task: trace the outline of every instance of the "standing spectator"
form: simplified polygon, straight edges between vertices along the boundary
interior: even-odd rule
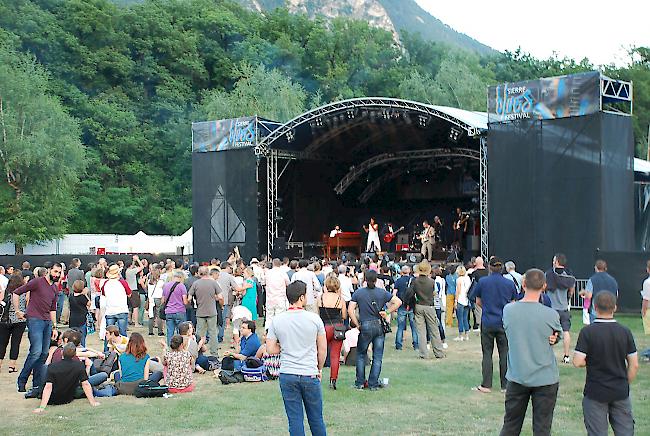
[[[148,308],[148,316],[149,314],[148,325],[149,335],[152,336],[153,332],[154,324],[156,325],[158,332],[158,336],[164,336],[163,320],[160,318],[159,314],[163,293],[164,280],[161,279],[160,274],[160,268],[152,266],[147,282],[149,307]]]
[[[161,303],[163,306],[167,302],[165,309],[167,337],[167,343],[169,344],[172,338],[178,331],[178,327],[182,322],[186,321],[185,316],[186,311],[185,307],[187,303],[187,290],[183,283],[185,277],[183,272],[179,270],[173,272],[173,278],[171,282],[166,283],[163,287],[163,294]]]
[[[11,342],[10,359],[8,366],[8,372],[11,373],[17,372],[16,364],[19,354],[20,346],[26,325],[26,321],[17,317],[16,312],[25,312],[27,304],[27,294],[20,295],[18,307],[14,304],[12,296],[14,290],[27,283],[27,278],[23,278],[21,271],[15,271],[4,290],[0,290],[0,301],[4,302],[6,306],[0,319],[0,370],[6,354],[7,345]]]
[[[197,320],[196,314],[197,306],[195,299],[189,295],[189,291],[193,284],[199,279],[198,272],[199,267],[196,263],[189,266],[189,275],[186,279],[184,283],[185,286],[188,291],[188,303],[186,307],[186,319],[194,325],[198,325]]]
[[[251,267],[245,268],[243,273],[244,281],[242,285],[242,290],[241,305],[247,308],[251,312],[252,318],[249,320],[256,321],[257,319],[257,298],[258,294],[257,289],[258,283],[255,278],[253,270]]]
[[[30,262],[26,261],[25,260],[22,264],[22,273],[23,277],[26,277],[28,281],[30,281],[35,277],[33,272],[31,271],[31,267]]]
[[[509,345],[507,371],[507,389],[505,395],[505,413],[501,436],[520,435],[529,401],[532,397],[533,411],[533,435],[550,435],[554,410],[559,386],[559,372],[552,346],[557,340],[561,329],[559,313],[539,303],[541,293],[546,285],[544,272],[537,269],[527,270],[523,280],[524,297],[519,301],[506,305],[503,311],[503,323]]]
[[[471,280],[467,274],[466,268],[462,265],[459,265],[456,270],[457,279],[456,280],[456,288],[455,301],[458,327],[459,331],[459,336],[453,340],[458,341],[469,340],[469,310],[470,306],[468,296],[469,290],[471,286]]]
[[[347,318],[346,305],[341,295],[340,282],[335,276],[326,278],[324,283],[326,291],[322,295],[318,302],[320,317],[324,324],[330,359],[330,388],[336,390],[336,384],[338,376],[342,343],[343,339],[339,339],[335,338],[335,325],[343,325],[343,321]]]
[[[457,275],[454,267],[450,265],[448,268],[447,275],[445,276],[446,286],[446,314],[445,325],[448,327],[452,327],[453,323],[453,315],[455,311],[456,306],[455,301],[456,289],[456,285]]]
[[[635,379],[638,368],[638,358],[636,346],[631,332],[628,328],[617,323],[613,316],[616,309],[616,296],[609,291],[601,290],[594,298],[596,317],[593,323],[580,331],[573,358],[574,367],[586,367],[587,371],[582,405],[585,425],[588,435],[606,435],[608,431],[608,419],[615,435],[634,435],[634,422],[629,394],[629,384]]]
[[[387,312],[382,308],[389,303],[388,313],[394,312],[401,304],[401,300],[384,289],[376,287],[377,277],[376,271],[368,270],[365,274],[366,287],[358,289],[353,295],[348,309],[348,313],[353,324],[359,327],[360,332],[357,349],[356,374],[356,380],[355,385],[356,389],[363,389],[367,386],[371,390],[376,390],[380,387],[379,378],[381,371],[385,338],[382,322],[382,318],[386,318]],[[368,348],[372,343],[372,364],[368,380],[365,379],[365,367]],[[357,319],[355,311],[358,305],[359,311],[359,319]]]
[[[234,301],[234,292],[241,292],[242,288],[237,282],[235,278],[232,274],[232,266],[226,262],[222,262],[221,267],[217,281],[222,291],[223,300],[222,317],[221,316],[222,321],[219,326],[218,341],[219,343],[223,342],[224,332],[227,327],[228,329],[231,308]]]
[[[5,290],[9,282],[9,281],[11,274],[7,274],[5,269],[4,267],[0,265],[0,291]]]
[[[428,262],[424,260],[416,266],[414,271],[417,276],[413,281],[410,286],[414,290],[416,301],[414,313],[418,331],[419,345],[419,357],[423,359],[429,359],[429,354],[426,338],[430,337],[431,348],[434,354],[435,358],[444,358],[445,356],[440,335],[438,319],[435,310],[434,304],[435,282],[429,276],[431,273],[431,267]]]
[[[86,345],[87,328],[86,325],[88,310],[90,306],[90,300],[87,294],[88,290],[84,286],[84,280],[76,280],[72,285],[72,293],[69,297],[70,310],[69,321],[69,327],[78,330],[81,334],[80,343],[84,348]]]
[[[130,298],[130,305],[132,309],[131,320],[132,318],[132,324],[138,327],[142,327],[139,318],[139,309],[141,304],[145,304],[141,300],[140,294],[138,290],[138,276],[144,268],[141,263],[137,255],[134,255],[131,263],[128,267],[125,273],[126,280],[129,287],[132,291]]]
[[[412,345],[414,349],[418,349],[419,338],[415,322],[415,318],[413,308],[409,307],[405,304],[401,304],[397,311],[397,330],[395,340],[395,346],[396,350],[401,350],[403,346],[403,335],[406,328],[407,319],[411,330],[412,340]],[[401,267],[401,276],[395,281],[394,288],[394,293],[400,300],[404,302],[405,295],[406,291],[414,278],[411,274],[411,269],[407,264]]]
[[[16,310],[15,314],[18,320],[27,319],[28,336],[30,341],[29,353],[17,381],[18,392],[25,392],[27,380],[33,370],[33,388],[37,389],[43,385],[45,375],[42,369],[48,354],[51,339],[57,338],[58,334],[56,327],[56,311],[57,289],[56,284],[60,277],[62,268],[57,262],[47,270],[45,276],[34,279],[14,290],[12,297],[12,303],[15,308],[20,308],[20,295],[30,292],[28,305],[25,314],[20,310]]]
[[[289,264],[289,270],[286,271],[287,274],[290,280],[292,279],[293,275],[299,268],[299,261],[297,260],[291,260],[291,261]]]
[[[505,392],[507,383],[506,379],[508,348],[508,342],[503,325],[503,310],[506,305],[516,300],[517,294],[514,283],[502,276],[503,262],[497,257],[492,257],[489,262],[490,275],[479,280],[476,286],[476,304],[482,308],[481,331],[482,365],[482,383],[473,389],[483,393],[491,392],[493,375],[493,364],[492,359],[495,340],[497,345],[499,360],[499,367],[501,390]]]
[[[473,271],[469,274],[471,281],[471,287],[468,295],[472,314],[474,319],[473,326],[473,330],[476,332],[480,331],[480,324],[482,316],[482,308],[476,304],[475,287],[480,279],[487,276],[488,272],[485,267],[483,258],[479,256],[475,258],[473,263],[474,267]]]
[[[610,275],[607,271],[607,262],[599,258],[595,263],[594,269],[596,273],[591,276],[586,285],[585,290],[580,293],[585,299],[589,299],[593,302],[598,293],[604,290],[614,293],[614,295],[618,295],[618,284],[615,278]],[[589,319],[590,323],[594,321],[595,317],[595,310],[593,305],[591,305],[590,310]]]
[[[354,286],[352,280],[348,275],[348,267],[345,265],[340,265],[337,270],[338,272],[338,279],[340,283],[340,287],[341,295],[343,299],[346,306],[346,308],[351,300],[352,294],[354,291]]]
[[[70,264],[70,268],[67,273],[67,279],[68,287],[71,291],[74,283],[78,280],[84,282],[85,278],[84,272],[80,269],[81,265],[81,261],[77,258],[73,258]]]
[[[251,267],[253,268],[254,276],[258,284],[257,291],[257,304],[256,309],[258,317],[264,317],[265,295],[266,277],[267,265],[266,256],[262,256],[262,262],[260,262],[254,257],[251,261]]]
[[[447,349],[448,345],[446,342],[446,336],[443,318],[445,317],[446,307],[446,282],[442,275],[441,267],[439,265],[435,265],[432,272],[433,274],[435,287],[434,300],[434,307],[436,312],[436,316],[438,320],[438,327],[442,343],[443,349]]]
[[[301,280],[287,285],[286,296],[290,305],[287,311],[275,315],[269,328],[266,340],[266,351],[270,354],[280,354],[280,371],[279,382],[289,426],[289,433],[293,436],[304,435],[303,406],[306,413],[312,435],[317,436],[327,435],[322,412],[322,397],[321,386],[322,370],[326,357],[327,342],[323,323],[317,315],[304,310],[306,299],[306,286]]]
[[[289,279],[285,271],[283,271],[280,259],[276,258],[272,261],[272,268],[267,271],[266,278],[266,307],[265,326],[268,330],[271,321],[274,317],[287,310],[288,305],[286,293],[286,289],[289,284]]]
[[[518,295],[523,292],[522,288],[522,284],[523,276],[516,271],[516,266],[514,262],[509,261],[505,263],[506,273],[505,271],[504,276],[507,280],[511,280],[514,284]]]
[[[100,287],[102,298],[100,299],[102,307],[105,308],[104,314],[106,321],[106,326],[113,325],[117,325],[122,336],[126,336],[129,310],[128,305],[128,300],[132,293],[132,291],[128,284],[120,275],[120,269],[118,265],[112,264],[109,268],[106,274],[107,280],[103,282]]]
[[[641,294],[642,298],[642,307],[641,311],[644,330],[645,335],[650,335],[650,312],[647,311],[650,305],[650,259],[646,265],[646,271],[649,275],[643,283]]]
[[[304,309],[312,312],[318,313],[317,301],[319,298],[322,291],[322,287],[316,275],[313,271],[308,270],[309,262],[305,259],[301,259],[298,264],[299,269],[291,276],[291,283],[299,280],[306,284],[307,288],[307,302]]]
[[[561,253],[557,253],[553,258],[553,265],[551,269],[546,272],[546,281],[547,285],[546,294],[549,298],[551,302],[551,307],[558,312],[563,333],[563,362],[569,364],[570,360],[569,354],[570,346],[571,313],[569,305],[575,289],[576,279],[565,266],[567,261],[566,256]]]
[[[213,280],[209,275],[208,267],[202,265],[198,270],[199,279],[195,281],[189,289],[188,296],[197,302],[197,307],[196,313],[197,321],[197,332],[204,342],[209,335],[210,340],[209,343],[210,353],[214,356],[218,356],[217,325],[217,302],[223,302],[222,291],[217,281]]]

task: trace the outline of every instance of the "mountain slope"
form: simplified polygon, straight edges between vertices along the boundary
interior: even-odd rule
[[[420,33],[423,39],[439,42],[458,47],[481,54],[494,53],[493,49],[462,33],[458,32],[431,15],[419,6],[415,0],[236,0],[241,4],[256,11],[272,10],[279,7],[286,7],[293,13],[304,13],[311,17],[320,15],[329,18],[344,16],[367,21],[373,25],[388,30],[395,34],[405,30],[411,33]]]

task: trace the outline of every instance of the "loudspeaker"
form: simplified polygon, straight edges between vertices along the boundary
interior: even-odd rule
[[[407,254],[407,261],[413,263],[419,263],[422,261],[423,257],[423,255],[421,253],[417,252],[411,252]]]
[[[351,262],[353,263],[357,261],[357,256],[353,253],[347,251],[343,251],[341,254],[341,261],[344,262]]]
[[[361,253],[361,259],[362,261],[368,258],[372,261],[375,259],[376,255],[376,253],[374,252],[365,252]]]
[[[409,234],[407,233],[400,233],[395,236],[397,237],[396,244],[409,244]]]

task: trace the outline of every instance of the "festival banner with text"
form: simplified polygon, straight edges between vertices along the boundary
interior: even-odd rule
[[[582,73],[513,83],[508,83],[490,87],[488,97],[488,123],[505,122],[522,119],[554,119],[585,115],[595,113],[600,110],[600,72],[595,72]]]
[[[205,122],[192,123],[192,152],[207,152],[220,151],[252,147],[256,145],[256,117],[244,117],[240,118]]]

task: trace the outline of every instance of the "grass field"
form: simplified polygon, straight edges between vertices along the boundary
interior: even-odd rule
[[[453,435],[497,434],[502,424],[504,395],[498,392],[484,394],[472,392],[471,387],[480,383],[480,343],[476,332],[469,342],[449,342],[448,359],[423,361],[411,350],[395,351],[393,334],[388,336],[381,377],[390,377],[390,388],[374,392],[353,390],[354,367],[342,367],[336,392],[323,387],[325,420],[329,434],[410,434]],[[258,384],[248,383],[224,386],[210,375],[196,375],[197,389],[191,394],[175,395],[171,398],[141,399],[125,396],[99,399],[101,407],[91,408],[85,400],[77,400],[67,406],[49,406],[45,415],[39,416],[30,413],[38,404],[37,400],[25,400],[15,389],[16,374],[7,374],[6,361],[0,377],[0,406],[3,412],[1,434],[91,434],[100,432],[118,434],[266,434],[287,434],[286,418],[277,381]],[[565,435],[585,434],[582,418],[581,403],[585,371],[563,364],[560,369],[560,390],[554,417],[553,433]],[[650,385],[650,365],[642,362],[637,379],[631,388],[637,435],[650,434],[650,417],[648,413]],[[638,349],[650,348],[650,336],[643,336],[640,317],[618,316],[619,321],[632,328]],[[144,336],[150,343],[150,355],[161,351],[154,337]],[[531,434],[530,406],[522,434]],[[574,344],[581,321],[577,311],[574,315]],[[24,359],[28,342],[25,335],[19,363]],[[89,346],[99,346],[95,335],[89,342]],[[407,332],[404,343],[410,345],[410,336]],[[495,386],[498,386],[498,376],[495,372]],[[323,378],[328,379],[327,368]],[[495,371],[499,368],[495,360]]]

